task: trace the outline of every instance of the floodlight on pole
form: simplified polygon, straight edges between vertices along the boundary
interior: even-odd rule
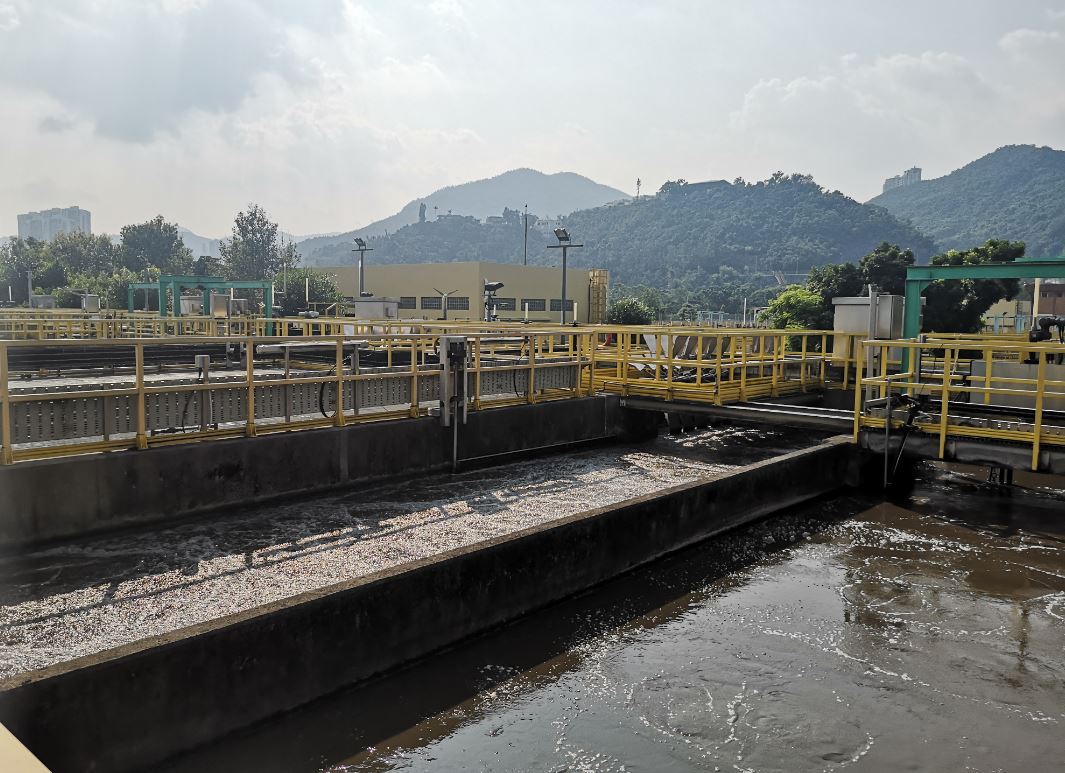
[[[548,245],[549,249],[562,249],[562,271],[561,294],[561,324],[566,324],[567,304],[567,261],[569,248],[578,248],[583,247],[583,244],[575,244],[571,242],[571,238],[566,228],[561,227],[554,229],[554,233],[559,242],[559,245]]]
[[[496,320],[495,308],[496,292],[504,287],[504,282],[491,282],[484,280],[484,305],[485,309],[484,318],[484,322],[491,322]]]
[[[368,247],[364,239],[360,237],[355,237],[354,242],[356,246],[351,252],[359,252],[358,269],[358,281],[359,297],[367,297],[373,294],[365,292],[365,253],[369,251],[373,251],[373,248]]]

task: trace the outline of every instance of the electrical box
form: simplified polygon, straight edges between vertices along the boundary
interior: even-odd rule
[[[249,299],[233,298],[226,294],[216,293],[211,293],[210,300],[210,315],[213,317],[231,317],[245,315],[249,313],[250,303]]]
[[[81,296],[81,306],[82,310],[91,313],[96,313],[100,312],[101,308],[100,296],[95,294],[86,294]]]
[[[185,296],[181,298],[181,316],[198,316],[204,314],[202,294],[195,296]]]
[[[868,334],[870,327],[870,299],[867,295],[857,297],[837,297],[832,299],[834,310],[834,321],[833,328],[835,332]],[[876,304],[875,339],[898,339],[902,336],[905,299],[900,295],[881,294],[874,299]]]
[[[442,426],[450,427],[452,421],[465,424],[467,415],[467,365],[470,354],[468,340],[461,336],[440,336],[439,341],[439,359],[441,367],[440,384],[440,413]]]

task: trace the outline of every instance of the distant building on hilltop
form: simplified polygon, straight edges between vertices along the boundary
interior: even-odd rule
[[[42,241],[50,241],[61,233],[91,233],[91,213],[76,206],[72,206],[63,209],[55,208],[38,212],[31,212],[17,215],[18,236],[23,239],[32,238]]]
[[[922,169],[917,167],[912,167],[902,174],[886,179],[883,184],[883,192],[896,188],[909,186],[921,182]]]

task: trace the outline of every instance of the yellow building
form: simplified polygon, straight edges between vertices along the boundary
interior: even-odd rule
[[[444,299],[440,293],[447,293],[447,318],[457,320],[482,320],[485,313],[485,283],[503,282],[503,286],[495,292],[494,303],[498,320],[523,320],[528,306],[528,319],[537,322],[558,322],[561,318],[561,269],[557,267],[531,266],[482,262],[467,262],[375,265],[368,259],[365,271],[365,289],[378,298],[390,298],[399,300],[399,317],[405,319],[442,319],[444,315]],[[575,309],[577,322],[601,322],[606,314],[608,272],[603,269],[569,269],[567,273],[568,322],[572,320]],[[347,297],[358,297],[358,266],[322,267],[322,272],[335,275],[341,292]]]

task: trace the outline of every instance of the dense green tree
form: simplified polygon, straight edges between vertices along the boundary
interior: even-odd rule
[[[832,328],[830,323],[826,326],[824,318],[825,312],[823,300],[820,294],[801,286],[794,285],[787,288],[771,301],[763,316],[771,328],[794,328],[819,329]]]
[[[1019,282],[1015,280],[937,280],[929,285],[923,293],[927,300],[923,310],[923,329],[927,332],[978,332],[981,328],[983,315],[993,304],[1002,299],[1012,299],[1019,292]],[[932,258],[932,265],[967,265],[997,262],[1010,262],[1024,255],[1026,247],[1024,242],[1012,242],[1008,240],[990,240],[983,245],[963,251],[952,250]]]
[[[46,263],[50,262],[60,267],[65,275],[78,273],[95,275],[112,271],[115,267],[117,248],[108,235],[104,234],[95,235],[85,233],[75,232],[59,234],[47,244],[43,251],[43,257]]]
[[[897,295],[904,294],[906,269],[915,264],[915,257],[911,249],[902,249],[897,245],[882,242],[874,251],[862,257],[859,263],[859,270],[865,284],[873,283],[879,291]]]
[[[229,239],[223,240],[220,247],[223,265],[229,278],[248,280],[272,278],[282,267],[282,256],[277,223],[271,221],[264,210],[252,202],[247,210],[238,213]]]
[[[649,324],[655,322],[655,312],[645,303],[636,297],[627,297],[616,300],[612,303],[607,311],[606,322],[610,324],[625,325]]]
[[[831,300],[835,297],[851,297],[860,295],[867,280],[860,269],[854,263],[841,263],[811,268],[805,283],[806,288],[820,295],[826,308],[831,309]]]
[[[307,268],[298,268],[287,271],[287,279],[280,273],[274,278],[275,288],[275,308],[281,316],[292,316],[300,312],[311,308],[311,304],[333,303],[341,301],[343,296],[333,275]],[[309,298],[307,292],[309,284]]]
[[[162,214],[144,223],[124,226],[121,230],[121,245],[118,251],[118,260],[121,265],[137,274],[152,266],[158,268],[161,273],[181,275],[190,273],[193,265],[193,257],[191,251],[184,244],[176,225],[165,222]]]
[[[225,274],[225,266],[221,258],[208,255],[202,255],[195,258],[192,262],[191,273],[196,276],[221,276]]]

